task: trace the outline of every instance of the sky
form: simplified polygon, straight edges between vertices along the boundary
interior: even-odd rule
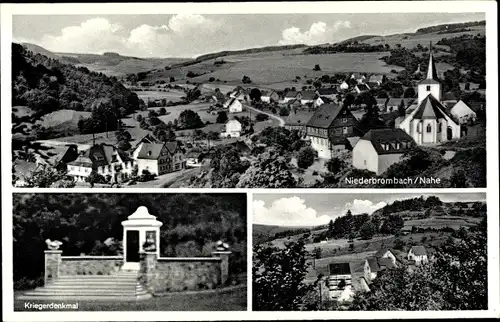
[[[357,214],[366,213],[370,214],[386,205],[398,200],[408,199],[422,196],[426,197],[431,196],[437,196],[444,202],[463,201],[461,202],[474,201],[486,201],[486,194],[482,193],[457,193],[425,194],[391,193],[390,195],[382,194],[317,194],[319,193],[309,194],[254,194],[253,201],[253,223],[258,224],[285,226],[313,226],[327,224],[330,220],[343,215],[349,210],[355,215]]]
[[[33,43],[54,52],[102,54],[104,52],[116,52],[123,55],[141,57],[193,57],[203,54],[226,50],[234,50],[275,45],[300,44],[312,45],[340,41],[351,37],[368,34],[383,35],[406,32],[413,32],[419,28],[438,24],[484,20],[484,13],[375,13],[365,14],[330,13],[326,14],[237,14],[202,15],[196,14],[158,15],[23,15],[13,16],[13,41]]]

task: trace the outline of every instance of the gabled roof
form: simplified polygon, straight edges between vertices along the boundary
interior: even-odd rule
[[[465,103],[461,100],[460,100],[452,107],[451,111],[456,110],[462,109],[463,110],[468,110],[475,113],[475,111]]]
[[[332,88],[321,88],[317,89],[317,92],[320,96],[325,95],[331,95],[339,93],[335,87],[330,87]]]
[[[434,119],[445,118],[445,115],[451,118],[453,118],[447,111],[446,109],[433,95],[429,94],[420,104],[416,109],[417,110],[413,117],[415,119]]]
[[[361,91],[368,91],[369,89],[369,87],[365,84],[359,84],[355,86]]]
[[[378,258],[382,258],[383,255],[388,251],[392,253],[393,252],[389,249],[387,248],[384,248],[380,249],[380,250],[376,252],[374,256]]]
[[[384,267],[388,269],[395,267],[391,259],[389,258],[379,258],[378,261],[378,263],[380,267]]]
[[[261,96],[264,96],[269,97],[274,93],[278,94],[275,92],[277,91],[271,90],[261,90]]]
[[[370,77],[368,82],[372,82],[373,83],[378,82],[382,82],[383,80],[383,75],[374,75],[370,76]]]
[[[375,257],[371,257],[367,259],[367,261],[371,271],[373,272],[377,272],[381,269],[380,268],[378,264],[377,259]]]
[[[308,126],[324,128],[328,128],[336,118],[342,109],[342,106],[333,104],[322,104],[315,112],[312,116],[307,124]]]
[[[325,103],[331,103],[332,101],[333,100],[328,97],[324,96],[319,96],[321,97],[317,97],[319,98]]]
[[[239,101],[235,98],[230,98],[226,100],[223,104],[223,105],[228,107],[232,105],[233,103]]]
[[[427,255],[427,252],[424,246],[412,246],[411,249],[414,255],[418,256],[422,256]]]
[[[294,91],[288,91],[285,95],[286,98],[292,98],[296,97],[299,93],[300,92]]]
[[[163,143],[143,143],[141,146],[137,156],[137,159],[143,159],[156,160],[159,158],[164,145]]]
[[[301,125],[305,126],[306,125],[313,114],[313,112],[302,111],[299,113],[294,113],[292,110],[289,115],[287,117],[285,121],[285,125]]]
[[[416,144],[411,136],[408,135],[404,130],[400,129],[372,129],[361,138],[361,140],[366,140],[371,142],[378,155],[385,154],[392,154],[396,153],[399,154],[404,153],[412,149]],[[384,149],[383,145],[387,145],[388,149]]]
[[[170,154],[174,154],[179,147],[179,145],[177,141],[173,141],[171,142],[167,142],[165,143],[165,147],[166,147]]]

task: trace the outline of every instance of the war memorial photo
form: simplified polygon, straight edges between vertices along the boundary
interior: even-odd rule
[[[12,183],[15,187],[228,188],[379,188],[383,187],[444,188],[486,188],[486,21],[483,13],[433,13],[353,14],[201,15],[197,14],[110,16],[14,16],[12,52]],[[47,19],[56,22],[54,26],[45,24]]]
[[[245,311],[247,302],[246,227],[246,194],[51,194],[14,194],[14,277],[15,311],[36,311],[51,303],[65,304],[58,310],[105,311],[109,310],[128,311],[133,310],[156,311]]]
[[[483,310],[488,309],[487,212],[485,193],[408,194],[403,192],[390,194],[254,194],[253,209],[253,273],[252,304],[253,310],[263,311],[336,310],[363,311],[398,311]]]

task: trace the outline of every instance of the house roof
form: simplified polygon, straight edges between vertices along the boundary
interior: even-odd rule
[[[301,93],[302,95],[302,99],[307,100],[313,100],[317,94],[315,92],[309,91],[305,91]]]
[[[359,84],[355,86],[359,89],[357,90],[364,91],[368,91],[369,89],[369,87],[365,84]]]
[[[165,145],[167,149],[170,153],[170,154],[174,154],[179,146],[178,142],[177,141],[174,141],[170,142],[166,142]]]
[[[378,261],[378,263],[380,267],[384,267],[388,269],[395,267],[391,259],[389,258],[379,258]]]
[[[165,144],[161,143],[143,143],[141,146],[137,156],[138,159],[147,159],[154,160],[158,159]]]
[[[87,167],[91,168],[93,165],[93,163],[89,157],[84,155],[85,154],[80,154],[75,160],[68,163],[68,165],[78,166]]]
[[[228,106],[228,107],[232,105],[233,103],[237,101],[237,99],[235,98],[230,98],[226,100],[223,104],[224,106]]]
[[[342,106],[334,104],[322,104],[315,112],[312,116],[307,124],[308,126],[324,128],[328,128],[336,118],[342,109]]]
[[[329,267],[329,275],[346,275],[351,274],[351,270],[350,265],[349,263],[330,263],[328,267]]]
[[[313,112],[301,111],[299,113],[295,113],[291,111],[287,118],[285,122],[286,125],[301,125],[305,126],[308,122],[313,114]]]
[[[412,149],[415,145],[413,138],[407,134],[404,130],[400,129],[372,129],[361,138],[361,140],[366,140],[371,142],[378,155],[385,154],[404,153]],[[389,148],[388,150],[383,148],[382,144],[387,144]],[[402,143],[408,143],[403,145]]]
[[[371,75],[368,82],[374,82],[372,83],[378,82],[382,82],[383,78],[383,75]]]
[[[389,99],[390,98],[377,98],[376,97],[377,105],[384,105],[384,106],[388,103]]]
[[[331,103],[332,101],[333,100],[325,96],[319,96],[321,97],[317,97],[319,98],[325,103]]]
[[[273,90],[261,90],[261,96],[263,96],[270,97],[273,93],[277,93]]]
[[[427,255],[427,252],[425,247],[423,246],[412,246],[411,249],[414,255],[418,256],[422,256]]]
[[[475,113],[475,111],[464,102],[461,100],[459,100],[452,108],[451,110],[456,109],[469,110],[471,112]]]
[[[331,87],[329,88],[321,88],[317,89],[317,93],[321,96],[322,95],[331,95],[339,93],[335,87]]]
[[[376,252],[374,256],[378,258],[381,258],[387,251],[391,251],[391,250],[387,248],[384,248],[380,249],[380,250]]]
[[[296,97],[299,93],[300,92],[294,91],[288,91],[285,95],[286,98],[292,98]]]
[[[447,111],[445,107],[430,93],[420,104],[416,109],[417,110],[413,117],[415,119],[433,119],[444,118],[446,114],[447,117],[454,118]]]

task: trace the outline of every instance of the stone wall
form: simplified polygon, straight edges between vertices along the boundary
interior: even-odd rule
[[[158,294],[170,292],[210,289],[214,288],[221,283],[221,259],[217,257],[197,258],[158,258],[153,254],[148,254],[142,258],[139,279],[144,286],[153,294]]]
[[[123,257],[119,256],[77,256],[73,257],[63,256],[61,259],[59,271],[59,276],[70,275],[110,275],[118,272],[123,264]]]

